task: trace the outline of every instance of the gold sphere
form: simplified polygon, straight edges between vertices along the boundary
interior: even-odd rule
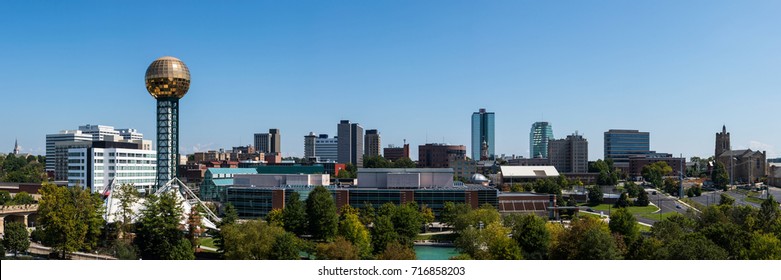
[[[149,93],[155,98],[181,98],[186,94],[189,89],[190,83],[190,73],[188,68],[182,61],[177,58],[169,56],[164,56],[152,62],[146,71],[145,78],[146,87]]]

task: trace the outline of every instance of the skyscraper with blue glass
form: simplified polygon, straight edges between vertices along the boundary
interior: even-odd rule
[[[495,116],[493,112],[488,112],[482,107],[478,112],[474,112],[472,116],[472,125],[471,158],[474,160],[481,160],[481,155],[484,154],[489,158],[493,158],[495,155],[495,130],[494,126]],[[480,152],[484,149],[487,150],[482,153]]]
[[[553,140],[554,136],[552,130],[552,125],[547,122],[535,122],[532,126],[530,133],[530,158],[548,158],[548,145],[549,140]]]

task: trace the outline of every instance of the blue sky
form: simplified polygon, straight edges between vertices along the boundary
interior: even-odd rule
[[[182,59],[193,73],[191,90],[181,101],[181,149],[186,152],[251,144],[252,133],[281,128],[283,154],[297,156],[303,155],[303,136],[309,132],[335,134],[338,121],[344,118],[381,131],[383,146],[388,144],[442,142],[470,146],[470,115],[481,107],[496,113],[496,153],[528,156],[530,124],[541,119],[551,122],[557,139],[577,131],[588,139],[591,160],[603,156],[603,132],[612,128],[635,129],[651,132],[651,149],[688,157],[712,155],[715,135],[725,123],[732,136],[733,148],[767,149],[769,157],[781,157],[781,30],[781,1],[255,1],[249,2],[231,1],[3,1],[0,8],[0,151],[10,152],[17,137],[25,152],[44,154],[45,135],[89,123],[136,128],[153,140],[155,102],[142,85],[145,68],[157,57],[169,55]]]

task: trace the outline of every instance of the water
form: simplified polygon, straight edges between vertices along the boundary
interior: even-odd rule
[[[456,248],[452,247],[426,246],[419,246],[415,245],[414,248],[418,260],[447,260],[451,257],[458,255]]]

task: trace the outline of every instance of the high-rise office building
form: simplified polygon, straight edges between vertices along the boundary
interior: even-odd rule
[[[338,137],[338,163],[351,163],[362,168],[363,159],[364,145],[363,141],[364,135],[363,127],[356,123],[352,123],[348,120],[341,120],[337,127]]]
[[[316,144],[315,146],[317,136],[312,132],[311,131],[308,135],[304,136],[304,158],[307,159],[314,157],[315,157],[316,151]]]
[[[111,126],[101,125],[88,125],[79,126],[77,130],[63,130],[58,133],[46,135],[46,171],[55,171],[56,161],[55,151],[57,143],[66,142],[75,142],[108,141],[131,141],[140,142],[144,150],[152,150],[151,141],[143,140],[143,134],[134,129],[115,129]],[[68,167],[65,165],[61,164],[62,169]],[[73,146],[72,144],[64,146]]]
[[[268,133],[255,133],[254,136],[254,140],[255,150],[260,153],[270,153],[271,140],[271,135]]]
[[[315,140],[315,148],[314,153],[320,162],[338,162],[338,137],[329,138],[329,134],[319,134]]]
[[[279,129],[273,128],[274,129],[269,129],[270,153],[281,153],[281,136],[280,131]]]
[[[381,139],[380,135],[377,129],[370,129],[366,131],[364,142],[364,156],[380,156]]]
[[[548,158],[548,146],[549,140],[555,139],[554,138],[551,124],[547,122],[535,122],[532,126],[530,133],[530,158]]]
[[[604,133],[604,159],[612,159],[615,167],[621,168],[627,170],[629,167],[629,158],[635,156],[646,155],[650,153],[650,137],[649,132],[641,132],[637,130],[626,130],[612,129]]]
[[[495,114],[492,112],[486,112],[486,109],[482,108],[472,114],[471,125],[472,132],[471,151],[471,156],[473,160],[481,160],[481,156],[487,153],[488,157],[493,158],[495,155]],[[487,151],[480,152],[486,147]]]
[[[588,141],[580,135],[574,134],[568,136],[564,139],[550,140],[548,147],[548,157],[550,164],[554,166],[559,172],[568,173],[584,173],[588,172]]]
[[[56,171],[55,152],[56,144],[63,142],[92,142],[92,135],[88,134],[84,134],[81,130],[63,130],[58,133],[54,134],[46,134],[46,171]]]
[[[253,139],[254,137],[254,145],[257,152],[266,154],[273,153],[281,153],[281,135],[279,129],[269,129],[269,133],[255,133]]]

